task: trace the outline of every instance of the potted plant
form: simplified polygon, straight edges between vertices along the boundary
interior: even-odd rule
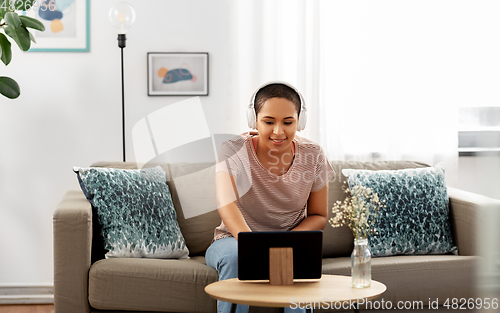
[[[30,32],[28,28],[40,31],[45,31],[44,25],[36,19],[16,13],[16,11],[27,11],[34,8],[33,7],[39,0],[6,0],[0,3],[0,59],[6,66],[11,62],[12,56],[11,43],[8,38],[9,37],[15,42],[22,51],[30,50],[31,42],[35,42],[34,36]],[[17,98],[20,94],[20,87],[14,79],[4,76],[0,76],[0,94],[8,98],[13,99]],[[47,6],[44,1],[43,5]]]

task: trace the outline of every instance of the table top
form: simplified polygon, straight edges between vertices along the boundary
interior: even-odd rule
[[[295,280],[293,285],[270,285],[268,281],[241,281],[236,278],[232,279],[215,282],[205,287],[205,292],[215,299],[238,304],[244,304],[254,306],[277,307],[288,307],[295,303],[317,302],[333,304],[339,302],[349,301],[356,302],[360,299],[369,300],[374,299],[386,291],[386,286],[379,282],[372,280],[370,288],[352,288],[352,281],[350,276],[330,275],[322,275],[322,279],[309,281],[303,280],[299,281]]]

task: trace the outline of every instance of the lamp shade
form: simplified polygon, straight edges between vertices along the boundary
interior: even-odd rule
[[[136,14],[134,8],[128,3],[124,1],[119,1],[110,9],[109,14],[109,18],[111,23],[117,30],[118,34],[126,34],[127,30],[134,24],[136,18]]]

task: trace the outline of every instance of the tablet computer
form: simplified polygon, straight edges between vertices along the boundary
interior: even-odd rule
[[[293,279],[317,279],[321,278],[322,263],[322,231],[276,231],[274,232],[240,232],[238,235],[238,278],[241,280],[269,280],[269,249],[275,247],[291,247],[293,250]]]

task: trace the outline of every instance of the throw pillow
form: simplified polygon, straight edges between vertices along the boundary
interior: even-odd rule
[[[346,176],[350,188],[359,185],[369,188],[379,195],[380,200],[386,200],[385,207],[380,210],[375,226],[376,232],[369,237],[369,243],[373,256],[386,256],[404,254],[434,254],[457,253],[457,248],[453,245],[450,225],[447,189],[445,182],[445,175],[444,164],[440,163],[435,167],[394,170],[378,170],[380,171],[343,169],[342,173]]]
[[[131,170],[108,168],[75,168],[82,191],[95,209],[99,223],[102,228],[101,234],[106,251],[105,258],[122,257],[171,258],[188,258],[189,252],[178,224],[169,189],[166,183],[166,176],[164,170],[158,165],[157,167],[138,170]]]

